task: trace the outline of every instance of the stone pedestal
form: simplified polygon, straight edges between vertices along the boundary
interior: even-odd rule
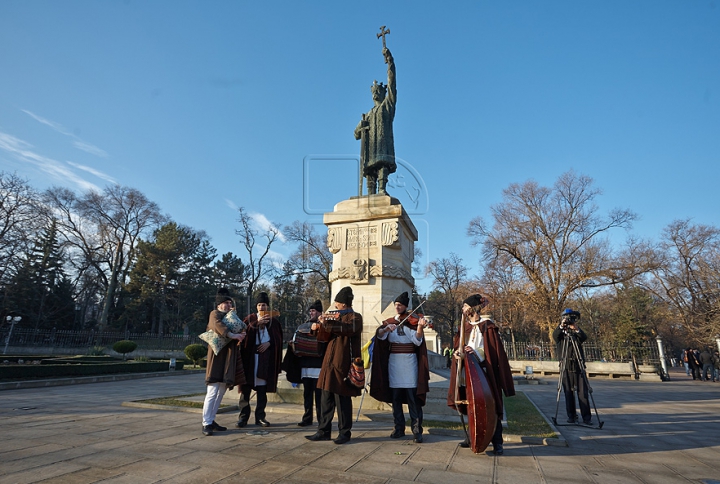
[[[406,290],[410,295],[415,282],[412,273],[412,263],[414,259],[414,244],[418,237],[416,228],[398,200],[386,195],[370,195],[350,198],[335,205],[333,212],[324,213],[324,223],[328,228],[327,244],[333,255],[333,269],[330,275],[332,298],[343,286],[351,286],[354,294],[353,309],[363,315],[364,323],[363,344],[371,338],[381,321],[395,315],[393,300]]]

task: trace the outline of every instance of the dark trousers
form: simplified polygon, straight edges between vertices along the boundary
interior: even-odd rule
[[[562,382],[565,397],[566,407],[568,418],[576,418],[575,391],[577,392],[580,410],[583,421],[587,421],[591,419],[591,414],[589,402],[589,395],[588,388],[580,370],[576,371],[564,370]]]
[[[404,433],[406,425],[405,416],[403,410],[403,401],[404,399],[407,403],[411,421],[412,434],[422,434],[423,431],[422,426],[423,414],[421,405],[417,398],[417,388],[391,388],[392,394],[392,402],[393,416],[395,429]]]
[[[238,406],[240,410],[239,421],[248,421],[251,413],[250,402],[251,393],[253,388],[251,385],[242,385]],[[267,403],[267,386],[265,385],[255,387],[256,397],[255,420],[265,419],[266,415],[265,411]]]
[[[693,380],[700,380],[701,378],[701,370],[700,366],[694,364],[690,364],[691,373],[693,378]]]
[[[319,421],[321,410],[321,390],[316,388],[316,386],[318,379],[314,378],[302,378],[303,390],[304,413],[301,422],[309,424],[313,422],[313,398],[315,402],[315,413]]]
[[[338,417],[338,436],[343,436],[351,437],[352,419],[352,398],[348,396],[342,396],[326,390],[321,390],[320,411],[318,418],[318,430],[327,434],[331,433],[332,423],[336,408]]]
[[[497,421],[496,428],[491,441],[495,449],[499,445],[503,445],[503,438],[502,434],[503,430],[502,421],[502,416],[498,416]]]
[[[703,364],[702,371],[702,380],[706,381],[710,379],[712,379],[712,381],[715,381],[714,370],[714,366],[711,362],[707,364]]]

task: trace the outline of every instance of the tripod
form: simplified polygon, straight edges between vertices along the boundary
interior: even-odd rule
[[[558,381],[555,416],[551,419],[556,426],[579,425],[601,429],[605,423],[600,419],[593,395],[593,390],[589,383],[587,375],[585,361],[580,350],[579,344],[575,335],[564,329],[560,356],[561,358],[559,367],[560,373]],[[576,421],[571,424],[558,424],[557,418],[559,407],[560,395],[563,388],[563,378],[568,370],[568,386],[570,387],[565,389],[571,393],[565,397],[575,398],[576,383],[571,380],[568,369],[569,363],[573,360],[577,361],[580,371],[580,376],[584,385],[588,390],[588,395],[594,409],[598,423],[597,427]]]

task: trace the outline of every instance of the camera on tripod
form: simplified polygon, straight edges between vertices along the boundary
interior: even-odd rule
[[[566,330],[568,326],[573,325],[580,319],[580,312],[569,309],[565,309],[562,315],[561,319],[560,328]]]

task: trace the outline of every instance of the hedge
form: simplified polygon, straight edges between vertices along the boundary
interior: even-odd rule
[[[165,371],[169,371],[169,361],[156,361],[154,362],[136,362],[97,364],[69,364],[59,365],[55,364],[33,365],[0,365],[0,380],[11,379],[18,379],[85,376],[91,376],[107,374],[128,373],[139,373]],[[182,370],[184,361],[176,361],[176,370]]]

